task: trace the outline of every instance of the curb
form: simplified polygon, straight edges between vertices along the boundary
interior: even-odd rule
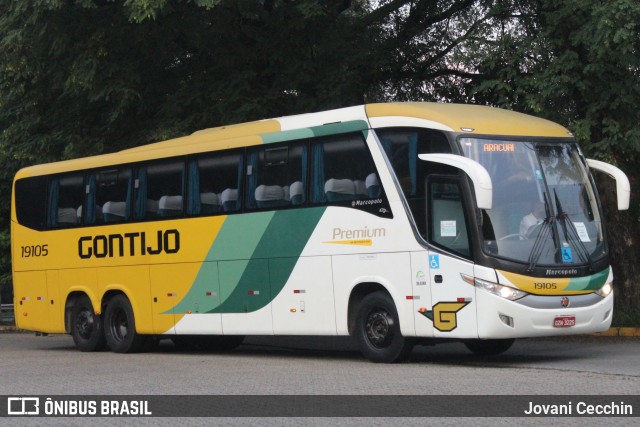
[[[614,327],[605,332],[596,333],[594,336],[617,337],[640,337],[640,328],[628,327]]]

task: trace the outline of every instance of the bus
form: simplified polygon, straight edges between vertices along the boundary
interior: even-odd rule
[[[414,346],[457,339],[478,355],[506,352],[516,338],[596,333],[610,328],[613,306],[613,277],[599,199],[591,171],[603,172],[616,180],[618,209],[628,209],[630,188],[626,175],[613,165],[585,158],[570,131],[555,123],[515,112],[485,106],[432,103],[378,103],[207,129],[183,137],[113,153],[28,167],[18,171],[13,184],[11,220],[14,303],[17,328],[40,333],[69,333],[80,351],[107,349],[120,353],[142,351],[160,339],[171,338],[176,344],[224,351],[239,346],[246,335],[352,336],[366,359],[387,363],[403,359]]]

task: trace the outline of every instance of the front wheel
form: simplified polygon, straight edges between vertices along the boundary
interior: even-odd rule
[[[396,307],[392,299],[386,292],[378,291],[364,297],[356,313],[355,336],[362,354],[371,361],[379,363],[392,363],[400,361],[406,357],[413,347],[412,341],[402,336]]]
[[[135,327],[135,322],[133,310],[129,301],[125,295],[116,295],[108,302],[104,319],[105,335],[108,346],[113,352],[120,353],[131,353],[141,351],[145,345],[147,337],[137,333]]]
[[[515,341],[515,339],[492,339],[484,340],[479,339],[466,341],[464,343],[467,348],[475,354],[484,356],[491,355],[497,355],[503,353],[509,349]]]
[[[71,321],[71,334],[77,348],[81,351],[86,352],[90,352],[102,350],[105,346],[105,338],[103,330],[103,325],[101,317],[95,314],[92,303],[88,297],[83,294],[75,303],[72,310]]]

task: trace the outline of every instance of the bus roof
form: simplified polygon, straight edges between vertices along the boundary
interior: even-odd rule
[[[186,136],[124,150],[119,152],[28,167],[18,172],[16,179],[25,177],[100,167],[179,155],[260,144],[273,139],[274,134],[284,130],[282,124],[286,122],[305,123],[307,128],[316,127],[325,124],[335,124],[334,119],[327,123],[327,118],[333,118],[343,110],[348,112],[349,120],[358,119],[366,122],[370,119],[384,117],[399,117],[421,119],[437,124],[439,128],[462,133],[489,135],[547,137],[566,138],[572,135],[566,128],[547,120],[507,110],[476,105],[416,102],[412,103],[395,102],[389,103],[368,104],[364,106],[299,115],[306,120],[295,121],[296,116],[290,116],[205,129]],[[263,138],[268,134],[272,138]]]
[[[567,129],[551,121],[516,112],[492,107],[477,105],[416,102],[417,103],[390,103],[370,104],[366,105],[366,111],[369,118],[378,117],[409,117],[427,120],[438,123],[445,126],[454,132],[464,132],[487,135],[524,136],[567,138],[573,135]]]

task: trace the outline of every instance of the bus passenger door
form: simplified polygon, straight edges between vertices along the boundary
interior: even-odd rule
[[[416,336],[423,337],[434,337],[434,332],[433,322],[428,319],[425,314],[431,308],[431,279],[429,269],[429,255],[427,251],[415,252],[411,253],[411,265],[413,281],[413,299]]]
[[[477,324],[474,286],[464,281],[462,275],[473,277],[473,266],[471,262],[462,260],[440,253],[429,251],[429,266],[431,285],[431,300],[432,308],[423,314],[433,322],[434,336],[445,338],[477,338]]]
[[[477,338],[477,325],[475,295],[475,287],[464,280],[464,277],[473,277],[473,263],[468,259],[471,255],[468,221],[466,217],[460,182],[457,176],[432,176],[427,179],[427,230],[429,242],[436,246],[442,248],[443,252],[429,250],[429,276],[431,284],[431,309],[422,313],[433,322],[434,337],[469,338]]]

